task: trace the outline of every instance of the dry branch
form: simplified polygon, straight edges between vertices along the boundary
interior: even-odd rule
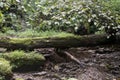
[[[81,65],[81,62],[75,57],[68,52],[66,51],[64,51],[64,55],[65,53],[72,61],[76,62],[76,63]]]

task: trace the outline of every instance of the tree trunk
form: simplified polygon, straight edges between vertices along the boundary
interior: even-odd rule
[[[109,40],[108,40],[106,35],[90,35],[86,36],[81,36],[65,37],[61,37],[45,38],[0,38],[0,47],[6,48],[10,50],[11,48],[11,50],[20,49],[27,50],[31,50],[35,48],[48,48],[52,47],[57,48],[63,48],[76,47],[93,46],[100,45],[109,44]],[[118,38],[118,43],[120,39],[120,38]]]

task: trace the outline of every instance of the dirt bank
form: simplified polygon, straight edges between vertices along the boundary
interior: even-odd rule
[[[78,59],[79,59],[82,65],[82,67],[78,64],[70,60],[66,57],[61,57],[56,54],[54,49],[52,48],[47,48],[37,49],[38,52],[45,54],[55,54],[50,57],[47,57],[47,60],[45,64],[39,71],[21,72],[14,72],[14,78],[22,78],[26,80],[65,80],[69,78],[75,78],[79,80],[120,80],[120,46],[118,45],[109,45],[107,46],[103,46],[89,47],[71,48],[67,50],[70,53]]]

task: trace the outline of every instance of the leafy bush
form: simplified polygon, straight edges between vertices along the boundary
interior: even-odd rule
[[[24,18],[23,16],[25,15],[24,6],[21,6],[21,3],[17,0],[4,0],[0,1],[0,19],[1,17],[0,22],[0,28],[2,32],[4,32],[10,29],[17,31],[17,30],[21,28],[22,24],[21,26],[22,23],[20,22],[25,19]]]
[[[110,9],[112,12],[116,12],[115,13],[120,15],[119,11],[120,13],[120,1],[118,0],[110,0],[106,1],[104,0],[103,4],[106,5],[106,9]]]
[[[11,65],[12,63],[13,69],[17,68],[21,68],[25,66],[27,66],[28,67],[37,65],[38,66],[42,64],[45,59],[41,54],[38,54],[34,52],[26,53],[23,51],[15,50],[17,51],[15,51],[8,53],[3,54],[2,57],[9,61],[10,61]]]
[[[98,0],[92,0],[88,2],[86,1],[80,1],[76,0],[72,1],[73,0],[68,0],[64,1],[58,0],[50,1],[52,0],[48,0],[39,2],[31,3],[37,6],[32,8],[35,9],[32,11],[35,11],[30,18],[28,23],[32,25],[32,27],[37,27],[38,30],[44,30],[42,31],[54,29],[55,30],[60,30],[70,32],[78,31],[80,35],[81,34],[87,34],[94,33],[98,31],[103,31],[110,35],[114,34],[115,35],[119,28],[119,20],[118,15],[113,13],[110,9],[106,8],[108,7],[100,1]]]
[[[0,20],[1,25],[0,25],[2,30],[7,30],[7,25],[12,26],[15,31],[16,29],[16,25],[18,29],[19,28],[25,29],[26,28],[36,28],[37,31],[55,30],[59,31],[74,32],[78,34],[92,34],[98,31],[106,32],[110,37],[110,35],[114,35],[119,31],[120,25],[119,5],[119,0],[112,1],[110,0],[102,0],[104,1],[96,0],[91,0],[87,1],[83,0],[35,0],[37,1],[29,0],[8,0],[6,1],[1,1],[0,4],[1,4],[0,9],[1,9],[0,14],[1,19]],[[6,23],[9,22],[11,23]],[[14,11],[16,12],[13,12]],[[20,18],[21,17],[23,18]]]

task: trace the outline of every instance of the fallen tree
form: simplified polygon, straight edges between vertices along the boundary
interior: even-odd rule
[[[100,45],[109,44],[109,39],[107,39],[107,35],[89,35],[85,36],[74,36],[62,37],[42,38],[38,37],[34,38],[9,38],[11,37],[0,38],[0,47],[1,47],[13,50],[18,49],[27,50],[31,50],[35,48],[48,48],[52,47],[57,48],[67,48],[72,47],[89,46],[93,46]],[[118,42],[120,39],[120,38],[118,38]]]

